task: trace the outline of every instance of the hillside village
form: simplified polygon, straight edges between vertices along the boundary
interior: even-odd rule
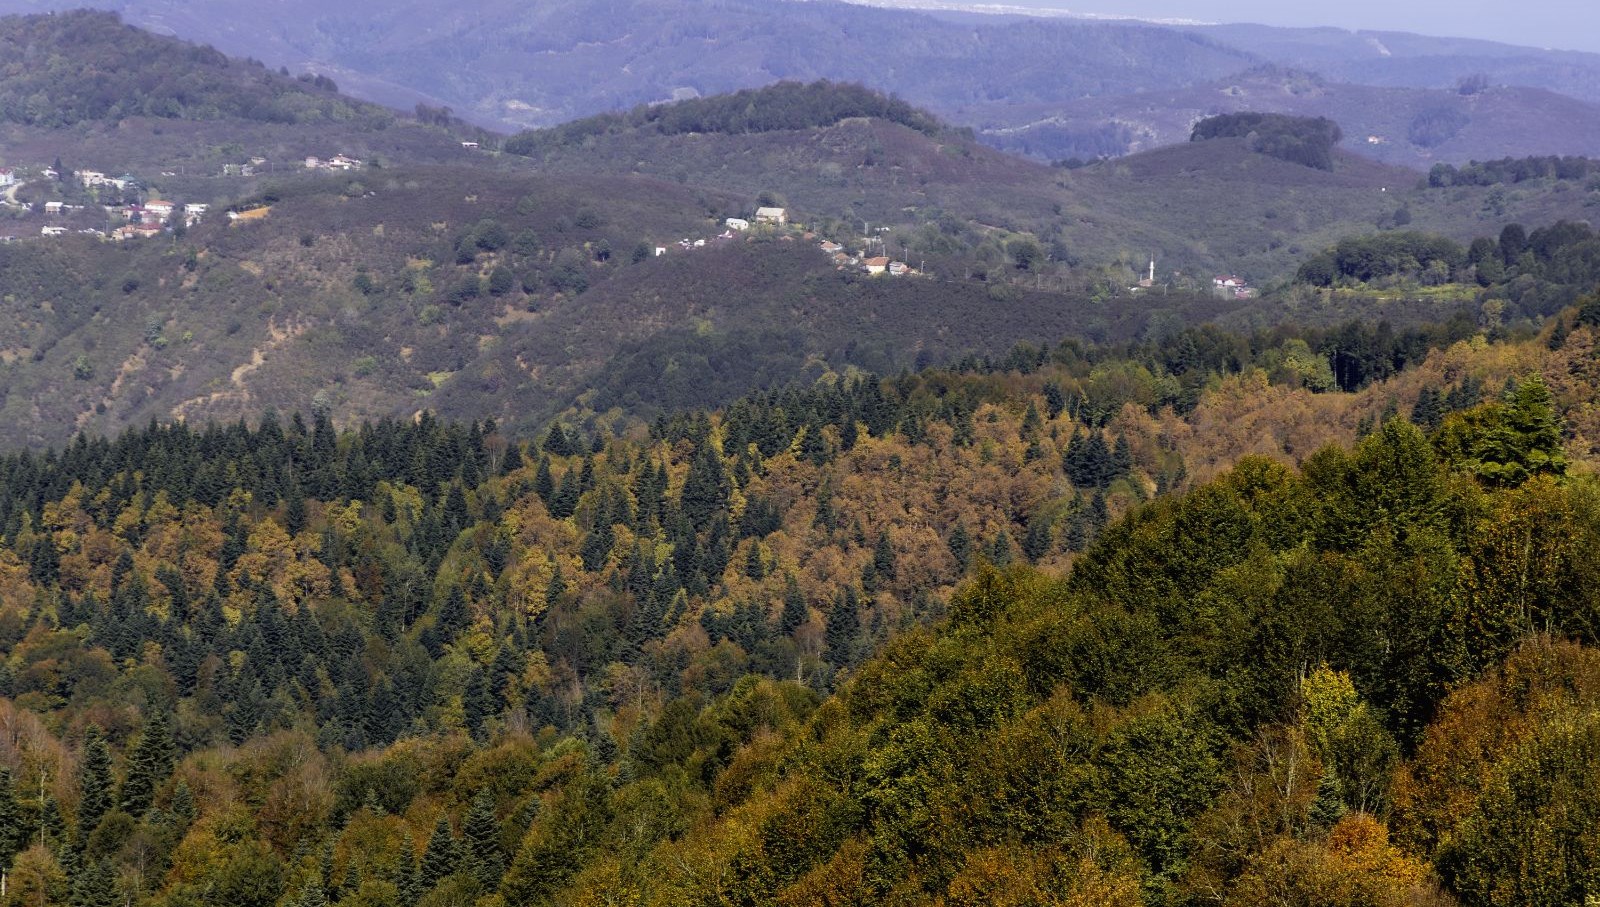
[[[188,229],[205,220],[213,203],[198,201],[175,202],[158,197],[147,181],[129,172],[114,176],[102,171],[84,168],[61,173],[57,164],[27,168],[9,167],[0,169],[0,243],[13,243],[29,237],[94,236],[107,241],[124,241],[158,236],[179,227]],[[308,156],[303,161],[303,170],[323,172],[350,172],[365,169],[366,161],[340,153],[327,158]],[[266,158],[257,156],[244,163],[224,164],[220,177],[237,179],[253,177],[270,163]],[[47,199],[30,201],[20,197],[24,189]],[[162,176],[174,176],[172,171],[163,171]]]

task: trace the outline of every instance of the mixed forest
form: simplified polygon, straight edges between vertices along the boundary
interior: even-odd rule
[[[1405,171],[1354,158],[1330,120],[1241,112],[1200,121],[1181,146],[1067,169],[1008,158],[903,101],[848,82],[800,82],[613,113],[495,141],[427,102],[411,118],[349,100],[333,86],[127,27],[108,14],[0,19],[0,143],[29,149],[7,197],[6,223],[57,227],[0,246],[0,728],[0,907],[539,907],[543,905],[1556,907],[1600,899],[1600,655],[1600,239],[1582,217],[1600,198],[1589,160],[1545,156]],[[1152,79],[1150,59],[1232,71],[1239,54],[1204,38],[1117,29],[1123,78]],[[142,241],[100,242],[101,206],[159,194],[208,212]],[[1018,49],[1049,51],[1090,26],[1005,27],[983,38],[990,70],[1061,85],[1059,70],[1016,70]],[[121,172],[131,146],[151,176],[110,193],[73,171]],[[854,262],[877,253],[917,264],[914,277],[870,277]],[[795,224],[731,231],[757,204],[786,206]],[[1262,295],[1219,299],[1211,268],[1236,268]],[[794,41],[853,54],[834,21]],[[957,52],[971,28],[944,21],[921,36]],[[301,166],[335,153],[361,158],[346,171]],[[889,22],[890,11],[850,8],[848,22]],[[797,22],[847,14],[820,6],[790,10]],[[636,13],[675,16],[687,6],[633,3]]]
[[[1540,337],[1489,341],[1469,326],[1236,335],[1209,328],[1121,346],[1041,345],[944,369],[760,393],[714,411],[683,411],[620,437],[557,426],[529,440],[487,422],[387,421],[337,429],[323,411],[220,425],[161,424],[0,460],[0,852],[11,904],[141,905],[914,904],[1568,904],[1587,892],[1592,844],[1595,659],[1594,383],[1600,303],[1566,310]],[[1335,374],[1341,348],[1366,370]]]

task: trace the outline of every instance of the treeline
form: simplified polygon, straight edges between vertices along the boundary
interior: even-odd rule
[[[933,136],[946,128],[931,115],[900,100],[856,84],[821,81],[807,83],[783,81],[770,86],[706,98],[637,107],[628,112],[590,117],[547,129],[522,132],[506,141],[504,151],[532,156],[557,148],[575,146],[592,137],[641,130],[663,135],[690,133],[742,134],[827,127],[852,117],[869,117],[887,120]]]
[[[0,121],[43,127],[62,127],[88,121],[114,122],[130,116],[199,120],[234,118],[271,123],[294,124],[336,122],[381,129],[394,119],[389,112],[339,96],[333,81],[320,76],[297,79],[267,70],[258,63],[234,62],[213,48],[162,37],[123,24],[116,13],[80,10],[47,15],[15,16],[0,19]]]
[[[1531,156],[1522,158],[1506,158],[1484,162],[1474,161],[1460,167],[1446,163],[1435,164],[1429,171],[1428,185],[1433,188],[1443,188],[1453,186],[1486,186],[1518,183],[1538,179],[1550,179],[1564,181],[1583,181],[1593,174],[1600,173],[1600,165],[1588,158],[1575,156]]]
[[[1252,151],[1312,168],[1331,171],[1333,167],[1333,150],[1342,137],[1342,131],[1336,123],[1323,117],[1310,118],[1268,113],[1242,112],[1211,117],[1196,123],[1191,135],[1191,141],[1203,141],[1222,138],[1248,138]]]
[[[1600,238],[1588,224],[1563,221],[1529,231],[1519,223],[1505,226],[1497,237],[1478,237],[1465,247],[1449,238],[1417,232],[1395,231],[1341,240],[1336,246],[1305,261],[1297,271],[1297,282],[1323,287],[1375,285],[1380,287],[1408,281],[1426,286],[1460,283],[1474,284],[1501,298],[1527,317],[1546,317],[1567,306],[1600,282]]]

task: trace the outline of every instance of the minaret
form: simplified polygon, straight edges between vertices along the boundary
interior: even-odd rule
[[[1149,279],[1152,286],[1154,284],[1155,272],[1155,263],[1152,255],[1150,259],[1149,270]]]

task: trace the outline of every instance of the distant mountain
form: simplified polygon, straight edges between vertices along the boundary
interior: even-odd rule
[[[1385,161],[1410,165],[1527,154],[1594,152],[1595,109],[1565,99],[1600,104],[1600,55],[1406,34],[1238,25],[1192,26],[969,14],[778,0],[556,0],[532,5],[511,0],[475,0],[470,9],[440,0],[409,0],[405,5],[363,0],[331,7],[307,0],[249,3],[239,0],[101,0],[135,23],[303,72],[329,75],[355,94],[409,110],[416,102],[450,106],[466,118],[500,128],[543,126],[644,103],[753,88],[784,79],[853,81],[896,94],[959,125],[984,129],[986,140],[1046,157],[1090,157],[1152,147],[1181,137],[1197,117],[1249,108],[1339,120],[1353,143],[1375,134],[1385,141],[1356,149]],[[1289,77],[1316,86],[1313,94],[1281,97],[1247,72],[1266,64],[1313,75]],[[0,0],[0,10],[39,10],[80,5],[87,0]],[[1464,99],[1456,91],[1461,84],[1556,92],[1489,91]]]
[[[1424,168],[1434,163],[1546,154],[1600,155],[1600,106],[1538,88],[1485,86],[1468,90],[1383,87],[1334,82],[1309,72],[1267,66],[1214,82],[1169,90],[1081,99],[1060,105],[983,104],[955,112],[958,121],[977,123],[983,141],[1003,149],[1045,160],[1110,156],[1186,141],[1194,123],[1205,116],[1242,111],[1265,111],[1332,118],[1344,128],[1346,149],[1392,164]]]
[[[1454,89],[1464,80],[1480,77],[1488,84],[1541,88],[1600,104],[1600,54],[1525,47],[1483,40],[1427,36],[1400,32],[1352,31],[1334,28],[1286,28],[1244,24],[1187,27],[1183,29],[1247,51],[1284,66],[1315,71],[1334,81],[1385,87]]]
[[[558,0],[533,4],[510,0],[475,0],[470,9],[442,0],[414,0],[405,4],[361,0],[335,5],[299,0],[263,4],[238,0],[120,0],[112,5],[134,24],[177,34],[298,71],[323,72],[371,97],[406,107],[421,97],[438,99],[480,122],[502,125],[545,125],[640,103],[756,87],[781,79],[860,81],[936,110],[987,100],[1046,101],[1159,88],[1214,79],[1260,62],[1257,56],[1197,35],[1151,26],[1064,21],[966,24],[920,14],[826,2],[763,0]],[[32,11],[81,5],[86,0],[0,0],[0,10]]]

